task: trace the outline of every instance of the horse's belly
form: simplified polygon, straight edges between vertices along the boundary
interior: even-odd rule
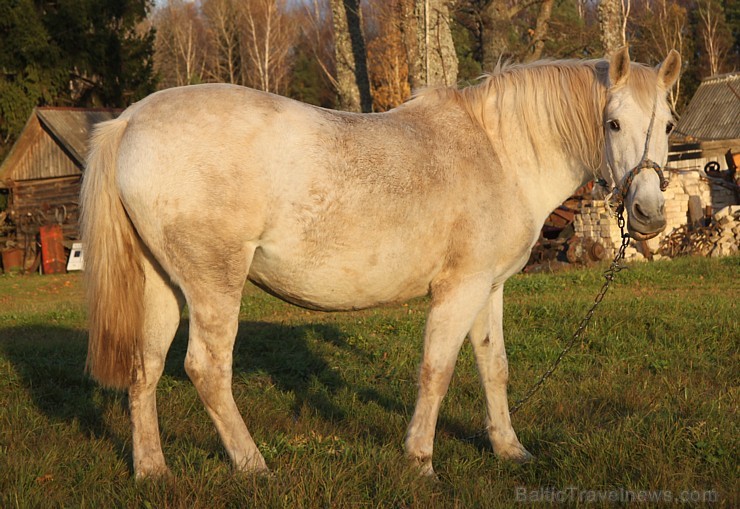
[[[392,266],[363,263],[354,263],[349,259],[342,262],[331,259],[316,265],[300,260],[268,254],[258,249],[254,257],[249,273],[249,279],[264,290],[288,302],[311,309],[330,311],[361,309],[394,302],[400,302],[428,293],[431,280],[435,271],[435,263],[417,264],[415,260],[409,258],[408,263]]]

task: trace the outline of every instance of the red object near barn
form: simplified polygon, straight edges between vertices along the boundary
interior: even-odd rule
[[[62,226],[58,225],[48,225],[40,227],[40,233],[42,253],[43,274],[66,273],[66,258],[64,250]]]

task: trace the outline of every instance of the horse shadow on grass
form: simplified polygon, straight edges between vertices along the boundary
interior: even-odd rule
[[[84,373],[87,335],[85,331],[53,325],[29,325],[0,328],[0,357],[11,364],[11,367],[21,384],[10,383],[7,388],[8,393],[18,390],[16,397],[20,400],[30,397],[30,404],[54,422],[77,423],[82,432],[89,436],[106,438],[112,441],[119,450],[124,444],[122,438],[113,432],[103,416],[106,408],[126,405],[124,393],[102,389]]]
[[[293,394],[294,400],[292,411],[296,420],[305,406],[315,412],[323,419],[333,423],[340,423],[347,418],[346,411],[335,402],[334,395],[345,388],[357,394],[360,401],[373,402],[390,412],[404,413],[408,411],[408,406],[381,393],[371,386],[359,384],[355,381],[345,379],[338,370],[332,369],[330,350],[337,349],[347,352],[360,364],[372,365],[371,356],[365,351],[350,344],[341,330],[333,325],[314,323],[298,325],[287,325],[268,322],[240,322],[233,354],[233,372],[235,380],[246,380],[247,385],[251,377],[265,375],[280,392]],[[188,379],[183,366],[187,349],[187,321],[182,322],[168,355],[165,373],[183,380]]]
[[[234,351],[234,379],[257,374],[266,375],[280,391],[293,393],[295,400],[293,408],[296,419],[305,406],[329,422],[340,423],[347,418],[346,411],[336,404],[333,395],[346,388],[355,392],[361,401],[375,403],[390,412],[407,414],[411,402],[402,402],[380,393],[371,386],[344,379],[337,370],[331,369],[330,362],[324,351],[336,348],[350,352],[362,364],[372,364],[368,353],[349,344],[341,331],[335,326],[317,323],[293,326],[263,322],[241,322]],[[8,361],[19,378],[22,389],[36,409],[55,422],[76,423],[87,436],[111,440],[117,450],[131,458],[130,437],[112,429],[106,415],[113,405],[121,408],[119,413],[128,414],[128,401],[125,392],[102,389],[84,371],[87,343],[87,331],[53,325],[0,326],[0,356]],[[180,380],[189,380],[183,367],[187,346],[188,323],[183,319],[167,358],[165,375]],[[369,436],[383,434],[380,430],[366,429]]]

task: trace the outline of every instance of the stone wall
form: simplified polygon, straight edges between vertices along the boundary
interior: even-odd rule
[[[664,171],[669,184],[665,192],[666,205],[665,210],[667,225],[665,231],[655,238],[645,242],[631,241],[626,253],[627,260],[640,260],[650,256],[657,260],[662,256],[657,253],[663,240],[689,223],[689,202],[693,199],[696,209],[707,212],[712,215],[729,206],[738,203],[734,191],[717,183],[714,179],[708,178],[702,169],[708,161],[718,161],[721,168],[727,168],[723,156],[714,157],[672,162],[669,169]],[[621,243],[620,232],[615,219],[610,213],[603,200],[593,199],[584,203],[581,209],[574,219],[575,236],[585,245],[600,244],[603,248],[604,258],[612,258]],[[729,248],[722,252],[731,252]]]

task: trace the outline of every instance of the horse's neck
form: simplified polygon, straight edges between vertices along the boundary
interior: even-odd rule
[[[588,181],[588,172],[580,162],[555,151],[551,151],[546,154],[546,159],[530,156],[523,166],[523,171],[519,176],[520,185],[526,190],[525,195],[534,217],[543,222],[551,212],[559,206],[579,188]]]
[[[593,157],[600,151],[600,147],[593,147],[594,153],[588,157],[573,151],[563,139],[562,131],[552,119],[551,113],[544,101],[527,106],[535,106],[537,122],[530,116],[511,114],[522,109],[517,102],[522,99],[513,93],[510,98],[504,97],[494,112],[489,110],[490,126],[496,130],[491,133],[491,141],[503,164],[503,171],[514,171],[534,216],[544,222],[547,216],[579,188],[594,177],[594,166],[598,157]],[[598,130],[599,126],[587,126]]]

